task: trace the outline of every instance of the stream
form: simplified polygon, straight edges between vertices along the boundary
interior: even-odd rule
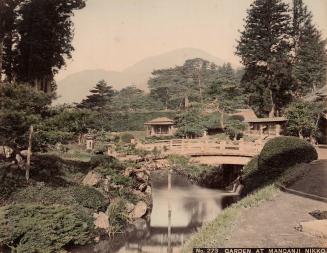
[[[178,253],[184,244],[197,230],[203,223],[213,220],[224,208],[233,202],[233,197],[226,195],[226,191],[210,189],[193,184],[186,178],[177,174],[173,173],[171,177],[171,192],[168,191],[168,173],[165,171],[152,172],[151,178],[152,184],[153,208],[150,216],[147,221],[143,220],[137,223],[137,230],[131,231],[127,230],[126,236],[123,239],[118,237],[112,240],[103,240],[94,246],[85,246],[73,251],[75,253],[90,253],[94,252],[101,253],[126,253],[137,252],[166,253],[168,242],[168,202],[170,203],[171,211],[171,235],[170,240],[172,249],[171,253]]]

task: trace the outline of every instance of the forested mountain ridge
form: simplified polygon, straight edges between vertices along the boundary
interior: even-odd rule
[[[86,96],[97,81],[103,79],[116,89],[120,89],[130,85],[134,85],[143,90],[147,90],[147,83],[151,75],[151,72],[157,69],[161,69],[173,67],[177,65],[181,65],[188,59],[197,58],[201,58],[219,65],[221,65],[224,61],[200,49],[188,48],[182,48],[184,49],[179,49],[153,57],[146,58],[120,72],[112,71],[107,71],[102,69],[88,70],[83,71],[70,75],[58,82],[58,87],[57,94],[61,97],[54,103],[65,103],[80,102]]]

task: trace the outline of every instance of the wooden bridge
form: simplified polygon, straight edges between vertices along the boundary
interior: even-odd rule
[[[194,161],[201,162],[207,164],[223,164],[221,163],[230,164],[238,164],[243,165],[247,163],[252,157],[260,153],[264,143],[258,141],[256,142],[234,141],[220,141],[216,139],[206,139],[180,139],[164,140],[156,141],[152,143],[144,144],[138,144],[138,147],[146,150],[151,151],[155,149],[159,150],[165,154],[172,155],[170,154],[180,155],[191,156]]]

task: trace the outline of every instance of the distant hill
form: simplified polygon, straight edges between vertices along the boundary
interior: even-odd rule
[[[120,72],[103,70],[104,69],[87,70],[72,74],[58,82],[58,88],[57,92],[59,96],[58,100],[54,102],[57,104],[79,102],[88,95],[91,88],[95,86],[96,82],[102,79],[106,80],[111,85],[116,89],[120,89],[129,85],[136,85],[139,89],[147,90],[147,82],[149,79],[153,70],[174,67],[177,65],[181,65],[188,59],[197,58],[201,58],[220,65],[224,63],[224,61],[202,50],[190,48],[186,48],[182,49],[179,49],[166,53],[144,59]]]

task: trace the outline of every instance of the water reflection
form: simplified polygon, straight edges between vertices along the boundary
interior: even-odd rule
[[[160,171],[152,174],[153,198],[153,209],[149,220],[138,220],[135,225],[129,228],[124,238],[115,240],[116,247],[113,247],[113,242],[106,240],[99,243],[92,250],[91,248],[75,251],[81,253],[91,252],[108,253],[126,253],[137,252],[166,253],[168,242],[167,230],[168,218],[168,197],[170,196],[170,203],[172,212],[171,225],[171,244],[173,253],[178,253],[185,242],[203,223],[214,219],[220,213],[222,209],[233,201],[232,198],[224,196],[224,191],[209,189],[192,184],[188,180],[181,176],[174,174],[172,176],[172,190],[169,196],[167,185],[167,172]]]

